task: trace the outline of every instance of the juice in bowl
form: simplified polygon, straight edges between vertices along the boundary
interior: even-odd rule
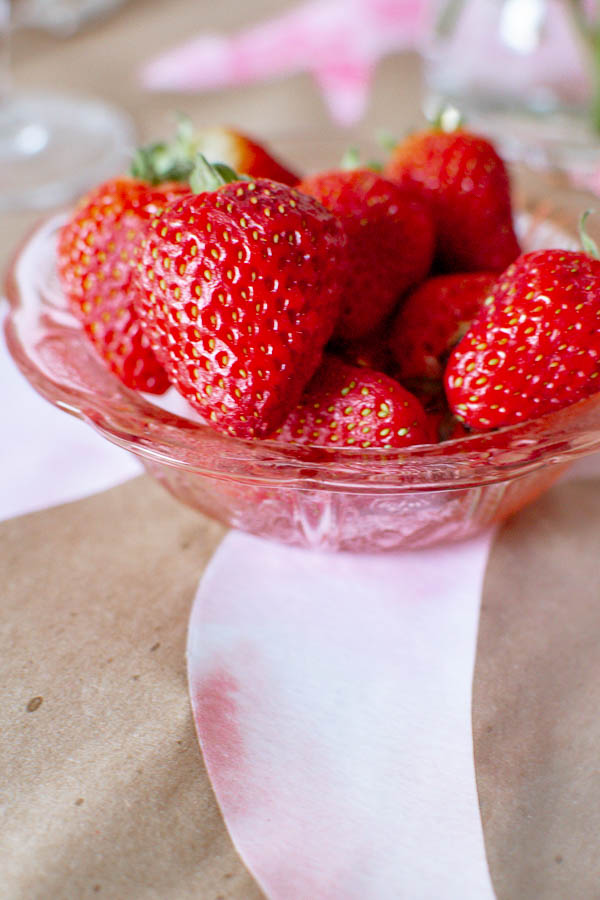
[[[594,282],[599,264],[581,250],[576,223],[591,201],[585,193],[557,187],[550,175],[513,169],[511,207],[504,165],[496,156],[476,160],[490,145],[459,130],[454,136],[433,135],[391,156],[380,173],[360,162],[373,155],[372,145],[340,169],[341,143],[292,138],[271,141],[284,162],[269,176],[270,155],[261,144],[236,139],[227,166],[204,165],[211,146],[190,132],[174,146],[157,144],[138,157],[133,202],[130,179],[104,186],[72,211],[41,223],[17,253],[5,282],[11,309],[6,324],[8,346],[18,366],[40,394],[139,457],[148,471],[181,501],[233,527],[293,545],[358,552],[420,547],[469,537],[521,508],[553,483],[572,460],[600,448],[600,406],[595,386],[600,340],[594,329],[600,293]],[[438,169],[436,186],[424,190],[410,169],[414,159]],[[461,165],[460,190],[440,169],[450,146]],[[481,189],[491,165],[495,191],[507,189],[501,201]],[[420,346],[424,369],[413,368]],[[542,257],[556,247],[565,253]]]

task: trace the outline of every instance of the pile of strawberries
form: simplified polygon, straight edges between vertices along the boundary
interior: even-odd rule
[[[462,129],[449,133],[435,128],[412,136],[394,148],[385,167],[350,165],[301,179],[254,142],[225,127],[195,132],[184,122],[174,142],[154,144],[137,152],[130,176],[117,177],[84,196],[59,236],[58,267],[63,288],[90,341],[118,378],[131,389],[160,394],[173,385],[213,429],[244,439],[268,438],[297,444],[390,448],[430,443],[528,420],[593,394],[600,369],[600,262],[585,252],[546,250],[522,255],[513,228],[508,176],[503,162],[489,142]]]

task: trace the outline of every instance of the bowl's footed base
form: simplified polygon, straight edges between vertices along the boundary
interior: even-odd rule
[[[254,485],[217,479],[146,461],[146,468],[177,499],[228,526],[289,545],[318,550],[362,553],[420,549],[439,544],[467,539],[509,516],[537,497],[557,480],[570,463],[540,469],[518,479],[487,485],[449,490],[402,492],[386,494],[300,489],[283,485],[273,486]]]

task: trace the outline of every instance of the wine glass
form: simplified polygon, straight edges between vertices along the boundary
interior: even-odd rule
[[[103,101],[86,97],[41,91],[20,92],[13,89],[10,68],[10,43],[11,17],[9,0],[0,0],[0,210],[50,207],[66,202],[97,182],[119,170],[130,151],[134,141],[133,127],[127,116]]]
[[[538,166],[550,166],[587,176],[597,171],[600,142],[600,23],[583,0],[435,0],[435,26],[431,29],[425,49],[425,111],[430,117],[447,105],[459,111],[470,127],[494,138],[505,157]]]

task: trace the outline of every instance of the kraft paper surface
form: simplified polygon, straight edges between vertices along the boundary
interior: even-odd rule
[[[198,747],[189,707],[185,668],[185,637],[190,605],[202,570],[223,535],[225,529],[174,502],[149,479],[144,477],[86,500],[8,521],[0,527],[2,598],[0,669],[0,810],[0,897],[7,898],[136,898],[163,900],[254,898],[261,896],[233,849],[215,804]]]
[[[215,803],[196,742],[188,700],[184,659],[187,618],[198,580],[225,530],[219,525],[179,505],[145,476],[92,498],[5,522],[0,526],[3,608],[1,632],[0,776],[3,825],[0,831],[1,897],[74,898],[98,895],[111,898],[250,898],[262,896],[231,845]],[[474,742],[477,780],[488,860],[499,898],[589,898],[600,896],[597,835],[600,828],[599,721],[600,691],[600,563],[597,550],[600,527],[600,481],[581,481],[558,486],[503,526],[492,549],[485,580],[474,683]]]

